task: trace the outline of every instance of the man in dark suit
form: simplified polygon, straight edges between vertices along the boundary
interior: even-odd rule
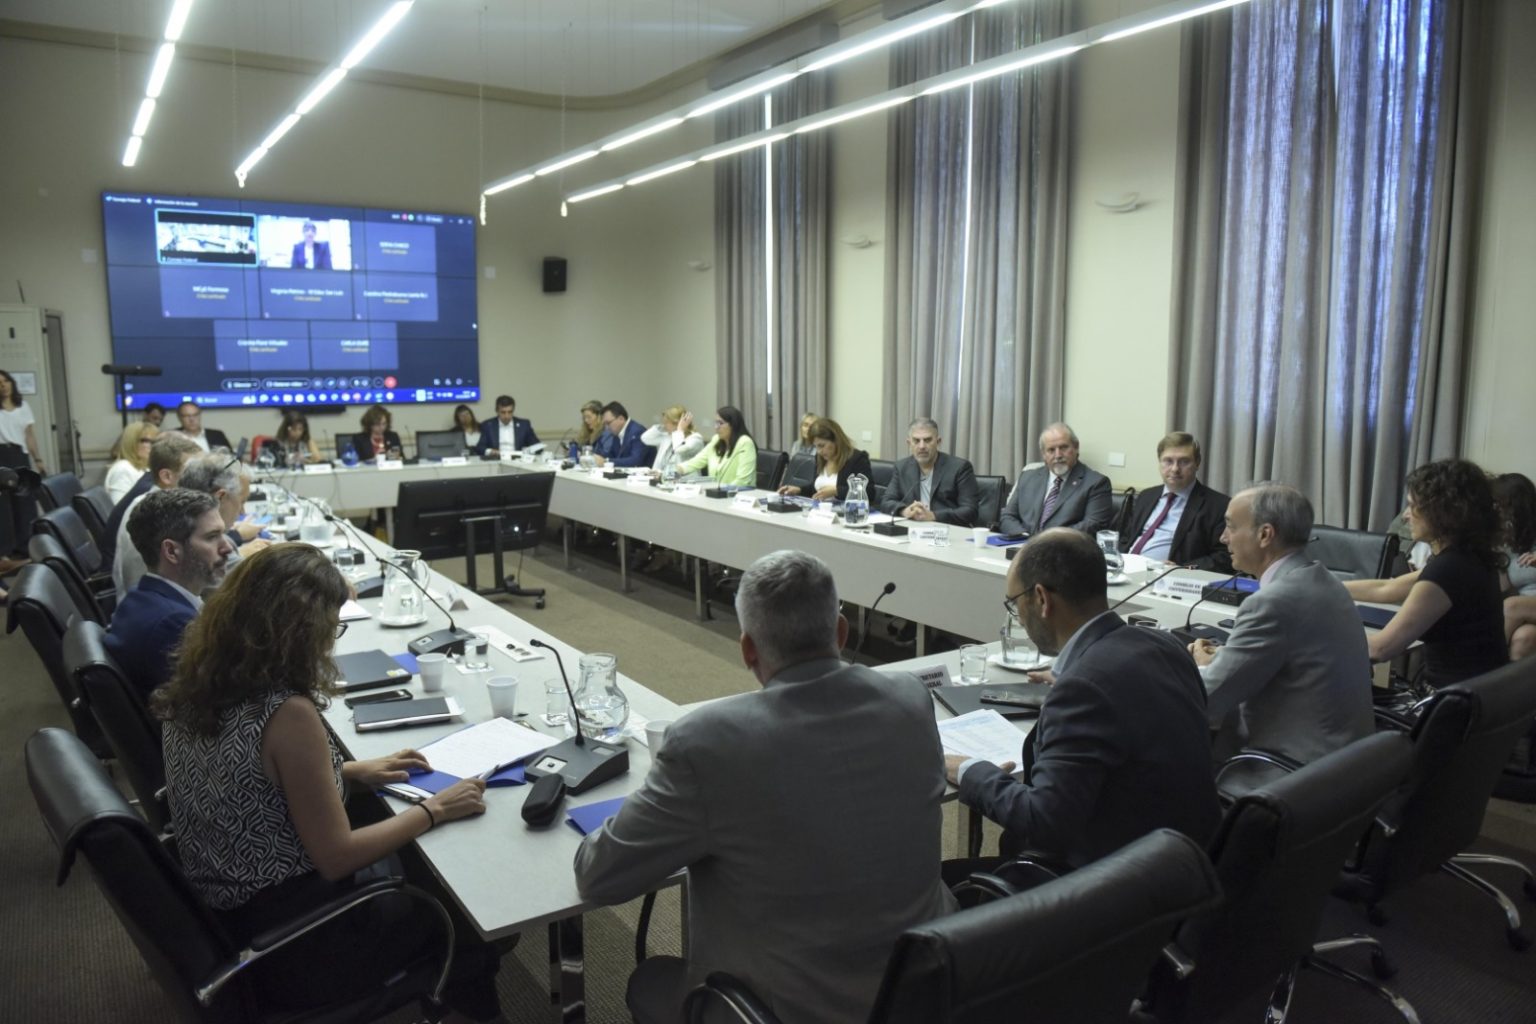
[[[477,455],[498,451],[504,443],[519,451],[540,443],[529,421],[515,417],[515,399],[507,395],[500,395],[495,402],[496,416],[483,421],[480,426],[481,434],[475,449]]]
[[[1044,466],[1022,472],[1004,504],[999,528],[1002,533],[1031,535],[1044,529],[1061,526],[1079,530],[1090,536],[1110,526],[1114,514],[1109,479],[1079,462],[1079,438],[1066,423],[1054,423],[1042,432],[1039,443]]]
[[[907,441],[911,455],[898,461],[880,506],[882,512],[916,521],[937,522],[969,527],[976,524],[979,501],[974,472],[970,461],[939,451],[941,439],[936,421],[926,417],[918,417],[909,425]]]
[[[187,401],[180,404],[177,409],[179,423],[178,432],[190,439],[205,452],[220,448],[233,449],[226,435],[221,431],[214,429],[205,429],[202,424],[200,408],[196,402]]]
[[[1178,431],[1169,433],[1158,443],[1157,450],[1163,487],[1146,489],[1136,496],[1131,517],[1120,534],[1120,551],[1217,572],[1232,572],[1231,554],[1222,540],[1229,497],[1202,484],[1197,477],[1202,458],[1199,442],[1189,433]]]
[[[106,648],[146,700],[152,691],[170,678],[172,653],[186,626],[201,608],[203,591],[221,582],[233,547],[226,534],[217,499],[210,494],[179,488],[152,491],[136,506],[128,521],[128,534],[149,570],[118,604],[105,638]]]
[[[1012,777],[1013,765],[947,756],[946,774],[960,789],[960,800],[1005,827],[1001,850],[1005,855],[1027,850],[1055,864],[1077,869],[1156,829],[1173,828],[1202,843],[1212,838],[1219,819],[1202,682],[1188,653],[1166,633],[1130,626],[1108,609],[1103,557],[1095,542],[1079,532],[1055,528],[1032,538],[1009,568],[1005,604],[1044,654],[1056,654],[1053,685],[1022,751],[1022,778]]]
[[[303,226],[303,240],[292,247],[291,269],[332,269],[332,261],[328,242],[316,241],[317,226],[312,222],[305,222]]]
[[[630,419],[624,406],[615,400],[603,406],[602,419],[604,431],[614,439],[614,453],[609,457],[597,454],[594,459],[599,466],[610,464],[616,467],[633,467],[650,466],[655,456],[655,449],[642,441],[644,427]]]
[[[849,626],[839,612],[835,582],[825,564],[803,552],[779,551],[760,558],[741,577],[737,596],[742,656],[763,689],[713,702],[672,723],[643,784],[603,826],[584,840],[575,859],[576,886],[584,901],[618,904],[650,891],[679,869],[688,870],[689,959],[648,957],[630,979],[627,1000],[636,1022],[677,1021],[687,989],[711,971],[725,970],[745,980],[782,1020],[813,1024],[862,1020],[868,1015],[893,944],[903,929],[952,911],[955,904],[940,879],[942,754],[929,696],[916,677],[846,664],[838,656]]]

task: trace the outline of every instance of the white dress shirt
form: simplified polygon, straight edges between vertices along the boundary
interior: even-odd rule
[[[1175,533],[1183,513],[1188,503],[1188,497],[1194,486],[1192,482],[1187,488],[1180,492],[1170,492],[1166,486],[1160,495],[1148,523],[1155,521],[1167,499],[1168,493],[1174,493],[1176,497],[1163,520],[1144,546],[1140,553],[1148,559],[1167,562]]]

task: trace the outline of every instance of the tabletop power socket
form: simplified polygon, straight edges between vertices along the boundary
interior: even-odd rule
[[[896,523],[882,523],[873,524],[871,528],[874,533],[885,536],[896,537],[903,537],[909,535],[909,528],[904,525]]]
[[[1229,606],[1240,606],[1245,599],[1257,589],[1257,581],[1238,577],[1212,584],[1206,584],[1201,593],[1201,600]]]

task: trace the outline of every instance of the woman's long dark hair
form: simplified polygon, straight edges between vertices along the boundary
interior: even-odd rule
[[[281,447],[286,448],[295,442],[289,436],[289,428],[295,424],[300,424],[303,428],[302,435],[296,440],[307,444],[311,439],[307,416],[296,409],[288,409],[283,412],[278,431],[278,442]]]
[[[1492,484],[1492,491],[1505,528],[1504,545],[1517,555],[1536,550],[1536,484],[1521,473],[1507,473],[1497,476]]]
[[[740,440],[751,436],[746,426],[743,415],[737,407],[725,406],[717,409],[717,416],[731,428],[731,439],[728,445],[724,440],[717,437],[714,446],[716,454],[720,456],[727,456],[732,453]]]
[[[173,677],[151,697],[151,708],[159,719],[177,723],[197,735],[216,736],[225,710],[272,692],[306,696],[322,708],[335,693],[336,670],[332,655],[339,610],[350,594],[346,582],[325,554],[305,544],[282,544],[265,549],[238,563],[187,627],[176,653]]]
[[[1503,531],[1499,512],[1487,474],[1473,462],[1460,459],[1444,459],[1418,467],[1407,477],[1406,490],[1414,505],[1414,515],[1423,520],[1432,538],[1444,548],[1456,547],[1491,567],[1500,568],[1508,562],[1500,550]]]
[[[469,413],[470,427],[478,430],[479,424],[475,417],[472,409],[467,404],[459,404],[453,411],[453,429],[463,432],[465,428],[461,420],[461,413]]]
[[[4,377],[10,384],[10,400],[12,403],[12,408],[20,408],[25,404],[24,400],[17,387],[14,377],[8,371],[0,370],[0,377]]]

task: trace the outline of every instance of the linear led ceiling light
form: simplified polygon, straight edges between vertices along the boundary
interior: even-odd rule
[[[626,178],[613,180],[588,187],[578,194],[582,200],[617,191],[619,187],[636,185],[689,168],[702,161],[713,161],[778,142],[792,135],[805,134],[903,104],[919,97],[939,93],[1064,58],[1096,44],[1114,41],[1244,3],[1249,0],[1184,0],[1026,47],[893,89],[873,97],[862,98],[822,112],[670,159],[666,163],[632,173]],[[976,7],[995,5],[1009,0],[991,0]]]
[[[182,34],[194,0],[174,0],[164,33],[163,40],[155,55],[143,99],[137,111],[121,162],[126,168],[135,166],[147,132],[175,56],[177,42]]]
[[[256,148],[236,167],[235,174],[240,187],[244,188],[248,173],[302,118],[307,115],[391,32],[413,7],[415,0],[396,0],[385,12],[347,52],[336,66],[328,69],[298,103],[293,111],[285,115]]]

